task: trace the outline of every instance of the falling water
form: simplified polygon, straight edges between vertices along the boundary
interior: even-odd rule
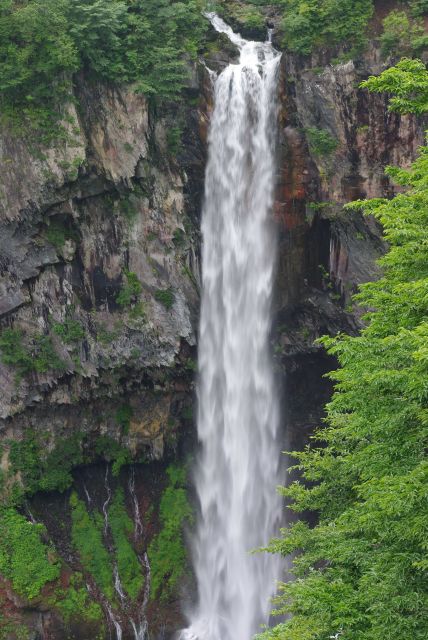
[[[85,482],[83,482],[83,487],[87,501],[88,506],[90,507],[92,503],[92,500],[88,490],[86,486]]]
[[[133,505],[134,517],[134,538],[136,542],[142,535],[143,531],[143,527],[141,518],[141,514],[137,497],[135,491],[135,468],[133,465],[131,468],[129,481],[128,486]]]
[[[106,464],[106,468],[104,481],[107,497],[103,504],[102,508],[104,519],[104,534],[107,535],[109,523],[108,522],[108,507],[111,500],[111,489],[109,483],[109,466],[110,465]]]
[[[268,621],[269,601],[280,573],[280,560],[266,554],[249,554],[251,550],[267,542],[279,525],[281,506],[275,488],[279,483],[278,404],[269,351],[270,309],[276,245],[271,220],[274,177],[274,144],[276,116],[276,80],[280,56],[269,41],[264,43],[248,42],[235,33],[216,15],[208,14],[216,31],[225,32],[240,51],[240,64],[230,64],[215,81],[215,105],[211,123],[202,225],[203,241],[203,285],[199,348],[199,385],[198,434],[201,446],[196,477],[196,486],[201,508],[194,546],[194,561],[199,600],[196,609],[190,616],[190,627],[181,634],[183,639],[216,640],[250,640],[261,624]]]
[[[143,600],[140,611],[140,619],[138,624],[131,620],[131,624],[134,634],[135,640],[145,640],[148,632],[148,625],[146,615],[146,611],[149,600],[150,593],[151,571],[148,557],[146,552],[139,557],[145,577]],[[137,496],[135,490],[135,468],[133,465],[131,468],[128,486],[129,491],[132,501],[134,516],[134,539],[137,543],[143,534],[143,523],[141,517],[141,513]]]
[[[115,617],[109,604],[107,602],[106,607],[107,611],[110,622],[112,623],[115,629],[116,635],[116,640],[122,640],[122,629],[120,624],[116,618]]]

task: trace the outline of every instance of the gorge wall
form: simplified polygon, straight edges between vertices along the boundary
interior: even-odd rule
[[[199,299],[199,220],[206,152],[206,136],[212,100],[208,67],[218,69],[235,56],[234,48],[213,35],[210,49],[192,69],[182,105],[156,109],[130,87],[120,89],[95,83],[81,74],[75,84],[75,102],[66,119],[67,136],[53,148],[4,127],[0,134],[0,312],[1,316],[0,409],[1,463],[4,495],[13,496],[26,518],[45,525],[43,537],[59,573],[32,599],[19,594],[7,576],[0,577],[0,638],[86,639],[115,637],[113,618],[121,624],[125,638],[136,637],[130,621],[139,619],[143,603],[152,637],[167,637],[181,626],[180,599],[192,593],[191,576],[183,570],[185,559],[162,555],[162,535],[169,534],[161,499],[181,501],[186,483],[180,471],[196,447],[192,417]],[[304,56],[284,53],[281,68],[277,190],[274,211],[280,238],[273,341],[277,376],[284,391],[284,437],[287,447],[300,448],[319,421],[331,387],[321,376],[335,365],[313,340],[326,333],[358,331],[361,313],[350,300],[359,283],[376,277],[375,261],[384,248],[376,222],[342,210],[350,199],[390,195],[395,189],[383,172],[386,164],[409,165],[423,139],[423,125],[414,118],[388,113],[386,99],[358,89],[359,82],[385,66],[375,37],[359,59],[331,65],[334,51]],[[113,590],[109,605],[95,577],[93,566],[76,540],[76,523],[96,531],[107,549],[118,547],[112,502],[105,507],[109,489],[115,497],[123,492],[122,512],[133,524],[122,527],[129,538],[140,514],[143,533],[131,546],[144,578],[120,600],[112,574],[106,580]],[[85,513],[101,512],[108,510],[106,530],[96,519],[88,526]],[[81,605],[65,608],[63,592],[72,588]],[[189,524],[192,515],[185,505],[176,516]],[[151,574],[153,596],[144,604],[144,592]],[[141,563],[149,547],[150,575]],[[267,12],[267,21],[275,23],[275,11]],[[100,608],[87,615],[91,602]]]

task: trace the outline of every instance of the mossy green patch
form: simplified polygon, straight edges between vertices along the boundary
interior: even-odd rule
[[[131,462],[131,455],[128,449],[119,444],[116,440],[108,436],[100,436],[95,443],[95,452],[106,460],[112,463],[112,470],[113,476],[117,476],[119,473],[122,466]]]
[[[167,310],[171,309],[174,303],[175,297],[174,293],[171,287],[166,289],[158,289],[154,292],[154,296],[156,300],[162,304]]]
[[[122,584],[126,592],[133,601],[136,600],[144,585],[144,578],[141,570],[141,566],[136,553],[131,544],[130,538],[134,530],[134,525],[127,513],[124,500],[123,489],[118,489],[115,494],[108,512],[110,529],[112,533],[115,549],[118,569]]]
[[[36,432],[28,430],[21,441],[10,441],[10,460],[12,473],[20,472],[24,493],[31,495],[38,491],[64,491],[71,486],[73,479],[71,473],[72,469],[83,462],[83,455],[81,447],[81,434],[77,434],[58,440],[54,449],[46,455],[46,450]]]
[[[9,328],[3,330],[0,334],[0,358],[4,364],[14,367],[17,373],[18,379],[31,373],[62,372],[65,370],[66,366],[56,352],[50,336],[40,334],[25,336],[23,330]]]
[[[38,595],[45,584],[58,578],[60,573],[60,566],[52,548],[45,544],[41,538],[46,534],[43,525],[31,523],[11,507],[0,512],[0,571],[5,578],[11,581],[13,588],[18,594],[31,600]]]
[[[72,344],[81,341],[85,336],[85,332],[83,327],[81,323],[77,320],[67,317],[63,323],[57,323],[53,325],[53,329],[54,333],[60,337],[62,341],[68,344]]]
[[[83,583],[81,574],[76,573],[72,575],[69,586],[65,589],[58,590],[55,594],[55,605],[60,611],[65,622],[68,623],[73,620],[82,619],[89,622],[102,622],[103,618],[103,612],[100,605],[96,602],[92,601],[86,588]]]
[[[83,568],[93,576],[100,589],[111,602],[114,598],[113,573],[111,559],[109,554],[103,542],[103,520],[101,514],[96,512],[89,514],[84,503],[80,500],[75,492],[70,495],[70,500],[72,523],[72,528],[71,535],[73,544],[80,557]]]
[[[117,304],[122,307],[129,307],[133,303],[135,303],[142,290],[142,285],[137,276],[134,272],[126,271],[124,273],[126,280],[126,284],[123,285],[119,293],[116,298]]]
[[[183,524],[192,520],[192,510],[188,500],[185,487],[186,479],[186,468],[171,465],[167,470],[169,482],[161,498],[159,510],[159,515],[161,530],[152,540],[148,548],[148,552],[151,568],[151,599],[159,598],[164,601],[172,595],[180,578],[185,571],[187,555],[183,537]]]
[[[338,146],[338,140],[330,134],[327,130],[314,127],[308,127],[304,129],[306,135],[310,151],[316,156],[321,157],[327,157],[332,155]]]
[[[122,428],[125,433],[129,430],[130,421],[134,413],[132,407],[128,404],[121,404],[117,410],[115,416],[116,421]]]

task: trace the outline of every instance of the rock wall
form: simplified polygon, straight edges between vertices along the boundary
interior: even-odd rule
[[[0,363],[0,434],[5,496],[26,484],[26,473],[9,455],[16,443],[20,443],[21,457],[33,441],[41,458],[48,461],[76,436],[80,444],[78,458],[63,461],[66,466],[80,465],[74,473],[74,489],[85,499],[80,478],[84,471],[81,465],[112,465],[121,455],[124,462],[157,464],[157,491],[149,487],[145,508],[155,510],[150,535],[144,537],[144,546],[161,526],[157,514],[167,461],[185,456],[177,451],[186,433],[191,433],[199,290],[199,238],[198,219],[203,186],[207,108],[205,96],[206,70],[195,66],[184,94],[184,105],[163,109],[150,104],[130,87],[120,89],[98,84],[81,76],[76,80],[75,103],[64,117],[62,138],[47,146],[33,137],[4,127],[0,134],[1,191],[0,200],[0,326],[3,358]],[[0,599],[5,623],[4,637],[26,637],[28,624],[31,637],[92,639],[103,631],[76,619],[63,628],[59,611],[48,604],[48,593],[32,604],[17,597],[6,580]],[[69,521],[68,491],[62,496],[38,494],[29,502],[37,521],[45,524],[63,563],[62,579],[83,568],[71,550],[69,533],[51,526],[51,509],[59,520]],[[128,480],[126,468],[118,482],[127,492]],[[115,604],[117,620],[125,615],[119,602]],[[128,619],[123,621],[124,634],[132,633]],[[150,606],[152,619],[157,619],[156,607]],[[147,481],[137,490],[144,493]]]
[[[322,408],[331,395],[331,384],[321,376],[336,365],[315,342],[319,336],[340,332],[355,333],[362,325],[362,310],[351,300],[359,284],[375,279],[380,273],[376,261],[386,249],[379,225],[373,218],[345,210],[344,205],[353,200],[376,197],[391,197],[397,190],[384,173],[386,165],[409,166],[423,143],[426,123],[413,116],[389,113],[387,96],[370,94],[358,86],[363,79],[379,73],[392,62],[381,59],[377,41],[373,40],[359,59],[335,64],[334,60],[342,51],[318,52],[309,57],[283,53],[280,86],[280,126],[278,146],[278,186],[274,213],[279,229],[279,249],[275,328],[273,340],[277,364],[284,391],[285,430],[290,448],[302,448],[307,436],[321,423]]]

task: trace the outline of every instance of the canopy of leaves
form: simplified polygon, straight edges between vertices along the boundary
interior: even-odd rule
[[[384,30],[381,36],[381,47],[383,55],[408,55],[417,54],[427,48],[428,44],[428,37],[425,33],[424,23],[423,18],[411,19],[405,11],[392,10],[383,21],[383,26]]]
[[[426,457],[428,412],[428,147],[424,147],[410,170],[388,169],[389,176],[408,189],[390,200],[379,199],[352,204],[379,218],[391,250],[382,258],[383,278],[362,286],[357,300],[369,309],[366,327],[358,337],[341,336],[322,339],[330,353],[338,358],[341,368],[332,374],[337,389],[328,407],[327,426],[316,434],[317,443],[295,455],[303,480],[294,482],[285,492],[297,512],[313,511],[319,514],[318,524],[311,528],[303,519],[284,530],[280,539],[272,541],[270,551],[296,555],[294,562],[295,581],[284,585],[277,600],[278,612],[293,615],[289,620],[264,634],[264,638],[287,640],[325,640],[330,637],[357,640],[420,640],[428,637],[427,601],[428,467]],[[400,86],[388,82],[408,72],[406,96],[419,96],[428,89],[428,79],[420,63],[416,63],[415,83],[413,93],[408,60],[365,85],[380,91],[382,83],[400,95]],[[409,100],[408,109],[420,111],[420,103]],[[404,112],[403,102],[390,104]]]
[[[82,69],[108,81],[119,83],[136,83],[138,90],[148,95],[156,95],[166,98],[176,97],[187,77],[186,57],[195,56],[208,23],[201,14],[203,0],[0,0],[0,106],[4,114],[16,114],[15,110],[42,123],[57,114],[66,97],[70,97],[73,74]]]
[[[367,24],[373,12],[373,0],[282,0],[284,11],[282,22],[283,35],[283,46],[289,50],[304,54],[308,54],[316,48],[344,43],[354,46],[362,44]]]
[[[413,59],[403,58],[397,65],[386,70],[378,76],[372,76],[367,80],[361,83],[361,87],[366,88],[373,92],[381,93],[386,92],[393,94],[390,104],[389,109],[401,113],[412,112],[418,114],[422,114],[428,111],[428,72],[425,65],[422,61]]]

